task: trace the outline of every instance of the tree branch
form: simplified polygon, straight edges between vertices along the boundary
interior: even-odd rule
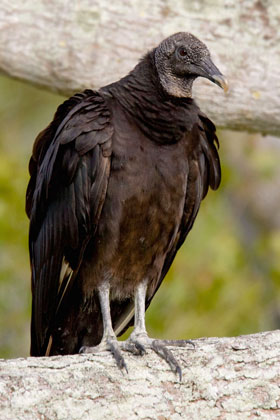
[[[110,354],[106,352],[96,355],[59,356],[50,358],[34,358],[0,361],[0,402],[1,420],[19,419],[23,420],[42,419],[78,420],[97,419],[129,420],[138,419],[226,419],[243,420],[249,418],[276,419],[280,418],[280,396],[279,392],[280,380],[280,330],[245,336],[229,338],[207,338],[195,340],[196,348],[172,348],[172,352],[179,360],[183,369],[183,380],[181,384],[166,364],[155,354],[151,352],[141,358],[125,353],[129,373],[122,374],[116,366]]]
[[[225,95],[207,81],[198,81],[195,93],[203,110],[221,127],[258,131],[268,134],[280,135],[280,92],[280,33],[278,29],[280,22],[280,4],[278,0],[244,2],[240,0],[233,2],[204,1],[186,2],[175,0],[151,0],[132,2],[120,0],[109,2],[103,0],[71,2],[60,0],[39,1],[27,0],[2,0],[0,8],[0,67],[4,73],[68,95],[87,87],[96,88],[116,80],[131,70],[143,53],[167,36],[176,31],[190,31],[206,42],[217,64],[228,78],[231,88],[229,94]]]

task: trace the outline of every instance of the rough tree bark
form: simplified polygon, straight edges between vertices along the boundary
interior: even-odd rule
[[[145,0],[128,1],[82,0],[73,3],[66,0],[24,0],[2,0],[0,6],[0,69],[6,74],[67,94],[89,87],[96,88],[116,80],[128,72],[147,49],[153,47],[166,36],[177,31],[190,31],[207,43],[218,65],[228,78],[231,86],[230,92],[225,96],[206,81],[198,82],[195,94],[204,111],[221,127],[250,130],[269,134],[280,135],[280,95],[280,47],[280,0],[227,0],[223,1]]]
[[[34,358],[0,361],[0,420],[92,420],[107,419],[122,420],[149,419],[153,420],[206,419],[244,420],[249,419],[280,419],[280,330],[253,335],[230,338],[207,338],[195,340],[196,348],[172,350],[181,363],[183,370],[183,379],[181,383],[158,356],[150,352],[142,358],[125,354],[129,372],[122,374],[115,365],[110,354],[64,356],[48,358]]]

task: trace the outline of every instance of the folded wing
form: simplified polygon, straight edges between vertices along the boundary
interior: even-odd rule
[[[62,104],[58,109],[52,122],[36,139],[29,167],[31,178],[28,186],[26,200],[26,210],[30,220],[29,244],[32,274],[32,295],[31,356],[45,355],[51,342],[51,331],[55,316],[67,289],[75,279],[75,275],[82,261],[84,250],[89,240],[94,236],[106,193],[110,169],[110,161],[113,130],[110,120],[110,113],[102,96],[96,92],[87,90],[81,94],[77,94]]]

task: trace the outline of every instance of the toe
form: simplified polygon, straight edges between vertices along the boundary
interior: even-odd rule
[[[179,364],[171,352],[166,348],[164,344],[157,340],[154,340],[152,343],[151,348],[168,363],[172,371],[176,374],[178,374],[180,381],[182,380],[182,372],[181,368]]]
[[[79,351],[79,354],[93,353],[94,352],[93,349],[94,349],[93,347],[83,346],[82,346]]]
[[[162,343],[163,344],[167,346],[178,347],[185,347],[189,344],[195,347],[195,343],[190,340],[160,340]]]
[[[142,356],[145,352],[145,350],[143,346],[138,343],[133,342],[133,341],[128,340],[126,341],[121,342],[121,348],[125,351],[132,353],[134,355],[138,356]]]
[[[120,370],[125,369],[127,373],[128,371],[127,366],[121,352],[118,341],[116,340],[105,340],[107,341],[102,341],[99,345],[92,347],[86,346],[82,346],[79,351],[80,354],[94,353],[98,353],[104,351],[110,351],[114,358],[118,367]]]
[[[120,350],[119,345],[117,341],[109,341],[108,344],[111,352],[116,362],[118,367],[120,370],[125,369],[128,374],[128,371],[127,366],[123,357]]]

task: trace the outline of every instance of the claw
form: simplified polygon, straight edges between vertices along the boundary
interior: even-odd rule
[[[128,374],[128,369],[124,359],[121,353],[121,352],[118,341],[112,340],[105,340],[107,341],[102,341],[99,345],[92,347],[86,346],[82,346],[79,351],[80,354],[86,353],[88,354],[90,353],[95,354],[104,351],[110,351],[114,358],[118,367],[120,370],[125,369]]]
[[[178,365],[176,368],[176,373],[177,373],[179,377],[179,381],[182,382],[182,370],[180,366]]]
[[[162,343],[158,340],[153,340],[151,346],[152,349],[161,357],[168,363],[172,371],[179,376],[179,380],[182,381],[182,371],[180,366],[173,355],[165,346],[165,342],[163,343]]]
[[[145,348],[140,342],[136,341],[135,340],[135,345],[138,350],[140,355],[142,356],[146,353],[146,349]]]
[[[125,369],[128,374],[128,369],[117,342],[111,342],[113,341],[109,342],[108,341],[109,348],[116,362],[118,367],[120,370]]]

